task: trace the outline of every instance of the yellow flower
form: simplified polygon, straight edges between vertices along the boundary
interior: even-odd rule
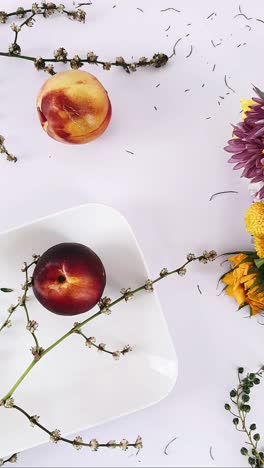
[[[257,286],[248,291],[247,298],[247,302],[250,306],[252,315],[255,315],[260,312],[264,310],[264,292],[263,292],[256,294],[256,292],[258,288],[258,286]]]
[[[245,217],[245,222],[246,228],[250,234],[257,237],[261,239],[264,239],[264,204],[261,202],[255,202],[247,209]]]
[[[251,99],[245,99],[241,98],[240,101],[242,108],[243,111],[242,116],[243,120],[247,117],[246,112],[248,112],[252,111],[252,106],[257,104]]]
[[[254,239],[254,243],[257,254],[260,258],[264,258],[264,240],[263,238],[255,237]]]
[[[264,292],[257,292],[261,283],[258,285],[253,286],[257,277],[257,273],[250,273],[250,270],[254,263],[250,260],[245,262],[243,261],[247,259],[247,255],[241,253],[227,259],[228,261],[233,262],[232,268],[230,272],[226,273],[222,279],[222,281],[226,286],[225,293],[234,298],[240,307],[247,305],[250,306],[251,315],[254,315],[264,310]]]
[[[227,286],[225,290],[226,294],[233,297],[237,302],[239,306],[243,306],[246,302],[246,292],[245,285],[243,280],[249,276],[248,274],[249,270],[252,265],[252,262],[248,262],[240,263],[248,257],[242,253],[229,258],[228,261],[233,262],[232,270],[228,273],[222,278],[222,282],[226,284]],[[254,276],[253,281],[255,278],[255,274]]]

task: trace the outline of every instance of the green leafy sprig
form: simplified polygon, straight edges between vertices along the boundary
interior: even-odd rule
[[[238,383],[237,387],[232,389],[230,393],[230,398],[231,404],[227,403],[225,405],[225,410],[229,412],[233,417],[233,423],[237,431],[244,433],[247,439],[244,444],[250,447],[243,446],[240,451],[242,455],[247,457],[249,465],[253,468],[259,468],[264,466],[264,452],[259,450],[259,448],[261,437],[257,430],[257,425],[253,422],[248,422],[248,416],[251,411],[250,400],[251,402],[251,394],[255,386],[259,385],[264,371],[264,365],[257,372],[245,374],[243,366],[238,368]]]

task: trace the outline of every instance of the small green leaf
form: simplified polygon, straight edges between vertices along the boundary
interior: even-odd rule
[[[264,99],[264,92],[262,92],[259,88],[254,85],[253,86],[253,90],[257,93],[260,98]]]
[[[0,291],[6,293],[14,292],[13,291],[13,289],[7,288],[0,288]]]
[[[257,258],[259,259],[255,259],[254,262],[257,267],[257,268],[261,268],[264,264],[264,259]]]

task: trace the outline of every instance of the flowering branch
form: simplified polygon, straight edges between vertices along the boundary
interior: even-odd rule
[[[141,57],[137,62],[126,62],[123,57],[116,57],[115,61],[110,62],[106,61],[98,60],[98,56],[93,53],[95,52],[88,52],[86,57],[82,58],[75,54],[72,58],[68,58],[68,53],[64,48],[60,48],[54,51],[54,58],[46,58],[23,55],[21,55],[21,48],[16,44],[12,44],[9,48],[9,52],[0,52],[0,56],[16,58],[33,62],[37,70],[42,70],[52,75],[56,73],[53,65],[47,65],[47,63],[70,63],[70,67],[73,69],[79,69],[86,63],[98,65],[102,66],[104,70],[110,70],[112,66],[123,68],[127,73],[134,72],[139,68],[147,66],[151,66],[155,68],[159,68],[165,65],[170,58],[166,54],[160,53],[155,53],[151,59],[147,59],[146,57]],[[17,49],[18,46],[20,50]]]
[[[121,351],[110,351],[106,349],[106,345],[103,343],[96,344],[96,340],[93,336],[88,338],[79,328],[77,331],[76,329],[76,333],[82,336],[85,340],[85,344],[88,348],[92,348],[92,347],[96,348],[99,352],[103,352],[113,356],[112,357],[116,360],[119,360],[122,354],[124,356],[130,352],[132,352],[132,347],[131,349],[130,345],[126,345]],[[78,325],[78,323],[75,323],[74,326]]]
[[[32,427],[36,426],[49,435],[52,442],[57,444],[60,441],[72,445],[76,450],[80,450],[83,447],[89,447],[92,451],[96,451],[100,448],[120,448],[125,451],[130,447],[140,449],[143,447],[142,440],[139,435],[134,443],[130,443],[124,439],[117,443],[116,441],[112,440],[106,443],[100,443],[95,439],[94,439],[87,443],[83,441],[82,437],[78,436],[72,439],[65,438],[61,436],[61,432],[58,428],[52,431],[44,426],[39,422],[40,418],[38,415],[29,415],[25,410],[18,406],[14,404],[13,399],[10,399],[8,404],[5,405],[6,408],[10,408],[16,410],[25,416],[29,421]]]
[[[20,19],[24,18],[27,14],[34,15],[41,15],[45,18],[48,18],[56,12],[66,14],[68,18],[72,20],[76,20],[84,23],[85,21],[86,12],[80,9],[68,11],[63,4],[56,5],[55,3],[51,2],[42,1],[41,5],[35,2],[31,5],[33,6],[29,9],[24,9],[23,7],[19,7],[16,11],[8,13],[4,11],[0,11],[0,23],[6,23],[9,18],[15,16]],[[26,26],[32,26],[30,17],[26,19],[25,24],[28,20],[29,24]]]
[[[20,302],[19,302],[15,305],[11,305],[8,310],[8,313],[7,317],[0,328],[0,332],[5,328],[10,328],[12,325],[12,323],[10,319],[15,310],[20,306]]]
[[[34,320],[30,320],[29,314],[26,302],[27,302],[27,294],[29,289],[32,285],[32,279],[29,279],[28,271],[31,266],[36,264],[39,258],[39,256],[34,256],[34,260],[28,265],[25,261],[22,268],[22,272],[25,272],[26,280],[24,285],[23,286],[24,293],[21,299],[20,300],[20,304],[24,309],[26,316],[27,323],[26,328],[32,335],[33,338],[35,342],[35,347],[31,349],[32,353],[35,357],[39,356],[40,347],[35,332],[36,331],[38,327],[38,323]]]
[[[31,285],[31,281],[28,276],[28,271],[32,265],[36,264],[39,258],[39,256],[35,255],[33,257],[33,261],[29,264],[24,263],[22,270],[26,275],[26,281],[24,285],[23,286],[24,293],[22,297],[23,298],[18,297],[18,302],[14,305],[12,304],[9,308],[7,317],[4,322],[0,328],[0,332],[5,328],[9,328],[13,325],[10,319],[12,315],[19,306],[23,306],[25,310],[27,319],[27,328],[30,332],[31,331],[30,326],[30,322],[34,322],[35,321],[30,321],[28,312],[26,304],[27,298],[27,294],[28,290]],[[37,338],[36,338],[34,333],[32,333],[33,337],[37,347]],[[11,289],[7,288],[3,288],[0,290],[12,291]],[[32,331],[34,332],[35,330]]]
[[[230,400],[235,408],[234,411],[230,404],[226,403],[225,408],[228,412],[234,416],[233,423],[235,427],[239,432],[243,432],[247,438],[246,444],[251,445],[251,454],[246,447],[241,447],[241,454],[248,457],[248,462],[251,467],[258,468],[264,466],[264,453],[258,450],[258,447],[260,439],[260,434],[256,432],[257,425],[254,423],[248,427],[246,419],[252,407],[248,404],[250,400],[250,393],[254,386],[260,384],[260,378],[262,378],[264,370],[264,365],[256,373],[248,373],[243,379],[244,370],[242,367],[238,368],[238,375],[239,383],[237,387],[230,392]]]
[[[5,459],[0,458],[0,467],[6,464],[7,463],[16,463],[17,461],[17,454],[15,453],[8,458],[4,460]]]
[[[0,154],[5,154],[8,161],[12,161],[15,162],[17,161],[17,157],[9,153],[5,145],[4,144],[5,139],[4,137],[0,135]]]
[[[165,268],[162,269],[159,276],[154,280],[148,280],[141,286],[133,290],[129,288],[121,290],[121,296],[113,301],[107,297],[102,298],[99,302],[99,310],[93,315],[81,322],[77,324],[61,337],[47,348],[44,350],[42,349],[40,354],[36,355],[33,360],[17,381],[3,398],[0,402],[3,405],[11,398],[13,394],[37,363],[47,354],[69,337],[88,323],[98,317],[104,314],[108,315],[111,314],[111,308],[122,301],[127,301],[133,297],[136,294],[141,291],[153,292],[155,284],[170,275],[177,274],[183,277],[186,273],[186,266],[191,263],[198,260],[203,263],[207,263],[209,261],[213,261],[218,256],[214,250],[209,252],[205,252],[200,256],[197,257],[193,254],[188,254],[186,262],[180,267],[174,270],[169,271]]]
[[[60,441],[70,444],[78,450],[85,446],[96,452],[100,447],[114,448],[118,447],[126,451],[130,446],[138,449],[142,449],[142,440],[139,436],[133,444],[124,439],[117,443],[113,439],[105,444],[100,444],[95,438],[88,443],[83,442],[82,437],[78,436],[73,440],[65,438],[61,436],[61,431],[57,429],[51,431],[41,424],[37,415],[31,416],[23,409],[14,403],[13,394],[36,364],[48,353],[69,337],[74,333],[80,334],[85,340],[89,347],[93,346],[102,351],[112,355],[115,359],[119,359],[121,353],[124,355],[131,350],[130,346],[126,346],[121,352],[112,352],[105,349],[105,345],[101,344],[97,346],[93,338],[89,338],[82,332],[81,328],[89,322],[103,314],[110,315],[112,307],[122,301],[128,302],[131,298],[140,291],[153,292],[155,284],[170,275],[175,274],[183,277],[186,273],[186,266],[197,260],[203,263],[214,260],[217,255],[215,251],[203,252],[205,253],[198,257],[193,254],[188,254],[186,262],[180,267],[170,271],[164,267],[160,272],[159,276],[153,280],[148,279],[144,284],[133,290],[130,288],[122,288],[120,297],[113,301],[108,297],[104,297],[98,302],[99,310],[92,316],[79,323],[75,323],[73,328],[52,344],[45,350],[39,347],[37,341],[36,344],[34,359],[28,367],[9,391],[0,402],[1,407],[15,409],[24,415],[30,421],[31,425],[38,427],[50,436],[51,441],[57,443]],[[33,256],[33,261],[29,264],[25,263],[22,269],[26,274],[25,292],[22,301],[22,305],[25,306],[28,288],[31,282],[28,276],[28,271],[30,267],[38,261],[39,256]],[[4,460],[0,459],[0,465],[12,460],[10,459]],[[27,309],[25,307],[28,324],[30,322]],[[16,455],[12,456],[16,459]]]
[[[19,33],[24,26],[33,27],[36,15],[41,15],[46,18],[57,12],[65,14],[71,19],[84,23],[85,21],[86,12],[79,8],[72,11],[66,10],[63,4],[56,5],[52,2],[43,1],[41,7],[37,3],[33,3],[31,9],[18,8],[15,12],[7,13],[0,10],[0,23],[6,23],[9,17],[16,16],[23,19],[27,14],[31,14],[19,25],[12,22],[11,27],[15,34],[13,43],[9,47],[8,52],[0,52],[0,56],[19,58],[23,60],[27,60],[33,62],[37,70],[43,70],[52,75],[56,73],[52,64],[53,62],[62,63],[69,63],[72,69],[79,69],[86,63],[100,65],[106,70],[110,70],[112,66],[123,68],[127,73],[134,72],[140,67],[151,66],[158,68],[166,64],[175,53],[169,57],[163,53],[155,53],[151,59],[142,56],[137,62],[127,62],[122,56],[118,57],[113,61],[106,61],[98,60],[98,56],[92,52],[88,52],[85,58],[81,58],[76,53],[72,58],[68,58],[68,52],[62,47],[54,51],[54,57],[46,58],[21,55],[21,48],[17,41]],[[79,6],[86,5],[86,3],[77,5]]]

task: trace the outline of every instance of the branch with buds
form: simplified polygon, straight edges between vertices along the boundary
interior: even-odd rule
[[[85,23],[86,12],[79,8],[72,11],[65,10],[65,5],[61,4],[57,5],[52,2],[43,1],[40,7],[37,3],[33,3],[31,9],[18,8],[15,12],[8,13],[0,10],[0,23],[6,23],[9,17],[15,16],[18,18],[27,18],[20,24],[12,23],[10,27],[15,34],[14,40],[10,45],[7,52],[0,52],[0,56],[16,58],[33,62],[36,69],[44,71],[51,75],[56,74],[53,63],[60,63],[69,64],[71,69],[75,70],[81,68],[85,63],[102,66],[104,70],[109,70],[113,67],[120,67],[128,73],[134,72],[139,68],[150,66],[155,68],[159,68],[167,64],[168,60],[175,54],[175,52],[169,57],[163,53],[155,53],[152,58],[141,57],[138,61],[126,61],[122,56],[116,57],[116,59],[111,61],[99,60],[97,55],[93,52],[88,52],[85,57],[80,57],[77,53],[69,59],[68,53],[63,46],[55,50],[53,57],[47,58],[30,56],[21,54],[21,47],[18,43],[18,36],[24,26],[30,27],[34,26],[35,18],[38,15],[48,18],[56,12],[64,14],[70,19]],[[87,5],[85,3],[79,5]]]
[[[56,443],[60,441],[71,444],[78,449],[84,446],[89,447],[93,450],[97,450],[100,447],[110,447],[112,448],[119,447],[125,451],[128,447],[134,447],[139,449],[143,446],[140,436],[134,444],[129,444],[125,439],[118,443],[111,441],[105,444],[99,444],[95,439],[85,444],[79,436],[73,440],[63,438],[59,430],[50,431],[41,424],[40,425],[38,416],[31,416],[23,409],[15,405],[13,395],[17,389],[32,370],[45,356],[64,341],[74,334],[79,334],[84,338],[88,347],[94,347],[101,351],[112,355],[114,359],[118,360],[121,354],[125,355],[132,350],[128,344],[122,351],[114,352],[107,350],[104,344],[96,345],[95,338],[89,338],[83,333],[82,328],[96,318],[102,315],[110,316],[112,307],[123,301],[126,302],[140,292],[148,292],[150,293],[154,291],[154,285],[166,277],[172,275],[185,276],[187,266],[194,261],[198,261],[202,263],[207,263],[216,259],[217,255],[215,251],[205,252],[201,255],[196,257],[194,254],[188,254],[187,259],[183,265],[171,271],[164,267],[157,278],[153,280],[148,279],[140,286],[134,289],[128,288],[123,288],[119,297],[113,301],[108,297],[104,297],[98,302],[99,310],[93,315],[79,323],[74,323],[73,327],[65,334],[45,349],[39,348],[37,343],[35,348],[36,352],[33,360],[13,386],[0,401],[0,406],[4,408],[11,408],[15,409],[21,413],[32,423],[37,426],[49,435],[52,441]],[[25,263],[22,270],[26,272],[26,285],[25,292],[26,294],[29,286],[28,268],[36,263],[38,256],[29,265]],[[26,301],[22,299],[23,307]]]
[[[144,284],[133,290],[130,288],[122,289],[120,297],[113,301],[109,297],[102,298],[99,302],[99,309],[96,313],[79,323],[75,323],[73,327],[66,333],[44,350],[42,350],[41,355],[34,358],[32,362],[17,381],[2,399],[3,404],[8,399],[9,399],[34,367],[50,352],[75,333],[90,322],[100,316],[105,315],[111,315],[111,308],[123,301],[126,301],[131,298],[136,294],[142,291],[153,292],[154,288],[154,285],[166,277],[172,275],[177,274],[183,277],[186,273],[186,266],[193,262],[198,261],[203,263],[207,263],[214,260],[217,256],[216,251],[205,252],[197,257],[193,254],[188,254],[186,262],[180,267],[170,271],[165,268],[162,269],[158,277],[153,280],[148,279]]]
[[[18,307],[24,307],[27,319],[27,327],[26,325],[27,330],[31,332],[37,346],[38,346],[37,339],[35,335],[35,331],[38,324],[34,321],[30,320],[26,303],[27,301],[27,295],[28,291],[32,284],[32,282],[28,275],[28,271],[31,267],[37,263],[39,256],[33,254],[33,261],[28,264],[25,261],[22,268],[21,267],[22,272],[25,272],[26,278],[25,284],[22,287],[23,293],[22,297],[19,297],[17,303],[14,305],[13,303],[9,308],[7,317],[0,328],[0,332],[5,328],[9,328],[12,326],[11,317]],[[1,288],[6,292],[13,291],[8,288]]]
[[[84,442],[81,436],[78,436],[73,439],[62,437],[60,429],[50,430],[44,426],[40,422],[40,418],[37,414],[32,416],[20,407],[14,404],[14,400],[15,399],[11,398],[5,402],[5,408],[11,409],[15,409],[26,417],[30,423],[32,427],[37,427],[49,435],[50,441],[56,444],[59,442],[63,442],[72,445],[76,450],[80,450],[83,446],[91,449],[92,451],[96,451],[100,448],[120,448],[125,451],[132,447],[139,450],[143,448],[142,440],[139,435],[134,443],[130,443],[125,439],[121,440],[119,443],[114,440],[112,440],[106,443],[100,443],[95,439],[93,439],[89,442]]]
[[[6,464],[7,463],[16,463],[17,461],[17,454],[15,453],[8,458],[4,459],[0,458],[0,467]]]
[[[96,344],[96,338],[94,337],[88,337],[83,333],[81,329],[77,329],[75,333],[78,334],[84,338],[86,347],[90,348],[94,347],[99,351],[97,352],[102,352],[111,355],[115,360],[119,360],[121,356],[124,356],[131,352],[132,352],[132,347],[129,345],[124,346],[124,348],[120,351],[111,351],[107,349],[106,348],[106,344],[102,343]],[[75,327],[80,324],[79,323],[75,323],[74,325]]]
[[[27,18],[24,22],[27,27],[32,27],[34,23],[33,24],[31,17],[33,16],[40,15],[44,17],[44,18],[48,18],[55,13],[65,14],[69,19],[78,21],[83,23],[85,22],[86,12],[79,8],[74,10],[68,11],[63,3],[56,5],[55,3],[51,2],[42,1],[40,6],[37,2],[32,3],[31,8],[27,9],[22,7],[18,7],[16,11],[8,13],[4,11],[0,11],[0,23],[7,23],[9,18],[14,17],[18,19],[22,19]],[[18,27],[21,27],[21,23]]]
[[[0,154],[5,154],[8,161],[16,162],[17,161],[17,157],[9,153],[9,152],[4,144],[5,139],[1,134],[0,136]]]
[[[156,68],[159,68],[166,65],[168,61],[172,56],[168,57],[165,53],[155,53],[151,59],[142,56],[138,61],[131,62],[127,62],[122,56],[118,57],[113,61],[107,61],[99,60],[97,55],[93,52],[88,52],[86,57],[81,58],[76,53],[72,58],[68,58],[68,52],[62,47],[54,51],[54,57],[50,58],[45,58],[32,56],[22,55],[20,47],[16,44],[12,43],[9,47],[9,52],[0,52],[0,56],[20,59],[33,62],[35,67],[38,71],[42,70],[53,76],[56,72],[53,63],[59,63],[70,64],[70,68],[76,70],[82,67],[86,63],[94,65],[101,65],[104,70],[109,70],[113,67],[120,67],[128,73],[137,71],[137,69],[149,66]]]

